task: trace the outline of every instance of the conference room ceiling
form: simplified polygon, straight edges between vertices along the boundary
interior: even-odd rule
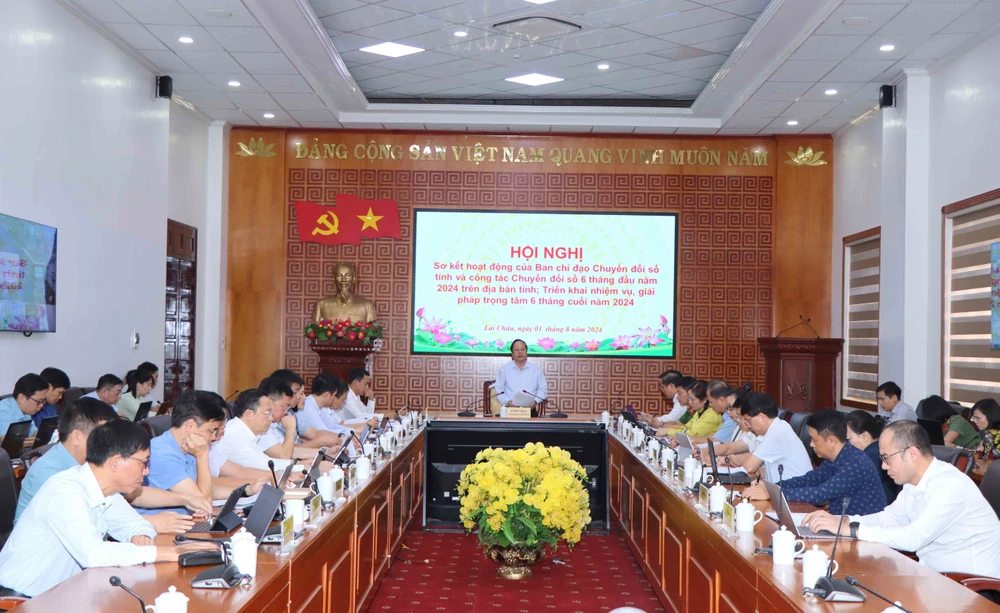
[[[899,80],[905,72],[932,73],[994,33],[1000,24],[1000,0],[547,0],[217,0],[60,0],[101,32],[161,74],[173,76],[175,94],[211,119],[246,125],[328,128],[711,134],[833,133],[876,107],[878,86]],[[360,50],[387,41],[423,50],[394,58]],[[562,80],[532,87],[506,80],[533,72]]]

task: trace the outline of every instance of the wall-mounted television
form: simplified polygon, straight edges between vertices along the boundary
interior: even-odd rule
[[[37,332],[56,332],[56,286],[57,228],[0,213],[0,331]]]

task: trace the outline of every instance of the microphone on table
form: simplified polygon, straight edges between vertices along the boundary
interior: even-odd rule
[[[623,388],[620,388],[617,396],[613,399],[609,408],[609,413],[617,408],[615,407],[620,407],[620,402],[623,392]]]
[[[273,485],[274,483],[275,488],[281,490],[278,487],[278,483],[275,472],[275,466],[273,460],[268,460],[268,467],[272,475]],[[285,513],[284,502],[282,501],[279,505],[279,511],[280,511],[282,520],[285,519]]]
[[[898,601],[893,602],[886,597],[862,584],[853,576],[846,576],[846,582],[851,585],[863,589],[867,591],[905,613],[911,613],[911,611],[903,607],[901,603]]]
[[[732,476],[731,464],[730,459],[728,455],[724,457],[726,465],[730,470],[729,484],[730,486],[730,494],[729,501],[730,505],[733,505],[735,500],[735,493],[734,488],[735,484],[735,480]]]
[[[463,406],[463,409],[456,416],[463,417],[476,417],[477,413],[473,410],[468,409],[478,401],[482,401],[479,399],[473,399]]]
[[[780,492],[783,499],[783,464],[778,464],[779,481],[778,485],[779,489],[779,494]],[[778,511],[778,524],[780,527],[783,517],[783,511],[785,504],[780,504]]]
[[[216,544],[224,543],[230,539],[228,537],[222,538],[209,538],[193,537],[183,534],[179,534],[174,537],[174,544],[181,544],[187,542],[208,542]]]
[[[113,586],[121,588],[138,600],[141,608],[142,613],[146,613],[146,606],[141,596],[122,583],[121,579],[117,576],[111,576],[109,579],[109,583]]]
[[[225,402],[227,402],[232,398],[238,394],[241,390],[238,389],[235,391],[227,397],[225,398]]]
[[[863,602],[868,598],[865,594],[846,581],[832,577],[836,551],[838,546],[845,517],[850,501],[850,497],[844,497],[842,507],[842,511],[826,575],[817,580],[812,592],[827,602]]]
[[[552,403],[556,411],[547,416],[553,418],[568,418],[568,415],[562,412],[555,403]],[[531,396],[541,403],[541,402],[545,402],[548,398],[543,398],[526,390],[521,391]]]

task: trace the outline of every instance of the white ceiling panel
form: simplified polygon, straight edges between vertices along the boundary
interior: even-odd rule
[[[791,105],[788,101],[751,100],[744,104],[740,109],[737,114],[742,116],[743,115],[765,117],[777,117],[786,109]]]
[[[228,96],[232,102],[245,111],[252,111],[256,110],[265,111],[272,111],[280,105],[268,94],[264,93],[229,93]]]
[[[211,26],[238,27],[259,25],[257,21],[243,4],[241,0],[177,0],[185,8],[200,25]],[[210,13],[207,11],[224,11],[230,14],[225,16]]]
[[[237,109],[237,107],[225,94],[217,92],[201,92],[192,91],[179,94],[185,99],[201,109]]]
[[[787,125],[787,119],[782,118],[774,120],[767,126],[763,129],[766,133],[775,134],[791,134],[800,133],[811,121],[804,121],[794,126]]]
[[[145,50],[142,55],[161,70],[161,74],[174,73],[180,73],[197,72],[193,68],[188,65],[173,52],[169,50]]]
[[[765,128],[774,119],[770,117],[734,116],[725,123],[724,127],[729,128],[743,129],[756,131]]]
[[[257,27],[210,27],[206,29],[212,36],[228,52],[252,52],[256,53],[271,52],[281,52],[263,28]]]
[[[95,20],[102,23],[137,23],[136,20],[117,4],[112,0],[74,0],[74,4]]]
[[[313,94],[295,94],[275,93],[271,95],[278,103],[281,107],[287,111],[310,111],[327,110],[325,103],[317,96]]]
[[[858,82],[856,81],[866,82],[872,80],[895,63],[891,61],[844,61],[824,76],[827,79],[833,81]]]
[[[870,4],[844,4],[837,8],[814,33],[818,35],[869,35],[874,33],[896,15],[905,7],[905,3],[881,3],[877,2]],[[868,19],[866,23],[855,25],[848,25],[843,22],[849,19]]]
[[[774,81],[805,82],[814,82],[821,79],[839,63],[836,61],[786,61],[771,75],[770,79]]]
[[[253,77],[266,91],[274,93],[312,93],[313,90],[306,80],[299,75],[265,75],[261,74]]]
[[[256,120],[261,125],[283,125],[288,124],[297,125],[293,118],[287,113],[279,109],[273,109],[257,110],[243,109],[251,118]],[[274,118],[264,118],[263,114],[265,111],[274,115]]]
[[[486,69],[491,69],[495,67],[494,65],[476,60],[470,59],[462,59],[445,63],[416,69],[411,72],[430,78],[440,78],[452,76],[458,74],[464,74]],[[368,75],[363,72],[359,73],[360,70],[366,70],[373,67],[367,66],[351,70],[351,74],[357,79],[371,78],[371,76],[382,76],[380,75]]]
[[[217,87],[205,78],[202,74],[194,73],[180,73],[172,75],[174,90],[178,92],[197,91],[218,91]]]
[[[298,72],[287,58],[281,53],[231,53],[232,57],[244,67],[250,73],[256,75],[278,74],[291,75],[297,75]]]
[[[197,25],[196,21],[187,10],[174,0],[116,0],[117,4],[139,23],[155,25]]]
[[[399,71],[406,72],[435,65],[454,61],[456,56],[430,51],[422,53],[417,53],[397,58],[386,59],[370,65],[373,66],[399,72]]]
[[[706,25],[732,19],[734,14],[707,7],[703,7],[678,13],[665,15],[655,18],[638,21],[628,25],[629,29],[651,36],[656,36]]]
[[[720,38],[745,34],[754,23],[751,19],[738,17],[728,20],[669,33],[659,37],[664,40],[685,45],[695,45]]]
[[[737,34],[737,35],[714,39],[693,44],[690,46],[715,53],[723,54],[728,56],[739,44],[744,38],[744,34]]]
[[[936,34],[931,36],[906,56],[906,59],[931,60],[935,60],[946,56],[960,46],[968,41],[974,35],[970,34]],[[996,4],[1000,7],[1000,3]]]
[[[239,110],[211,109],[204,109],[203,112],[209,117],[214,120],[227,121],[231,122],[237,125],[257,125],[257,122],[241,111]]]
[[[972,7],[974,3],[926,3],[912,2],[904,8],[884,26],[879,30],[879,34],[932,34],[937,32],[948,25]]]
[[[756,15],[763,11],[769,4],[771,0],[731,0],[711,5],[716,9],[728,12],[736,15],[748,17]],[[702,2],[702,4],[712,4],[707,2]]]
[[[407,73],[394,73],[392,74],[361,81],[359,83],[365,91],[372,91],[402,86],[416,83],[425,82],[429,79],[425,77]]]
[[[780,116],[791,118],[810,117],[821,117],[834,109],[840,105],[840,101],[835,100],[827,101],[810,101],[800,100],[791,104]]]
[[[329,110],[320,110],[318,111],[289,111],[289,113],[295,120],[307,125],[312,122],[335,122],[336,118]]]
[[[863,84],[859,83],[835,82],[824,81],[815,85],[801,95],[800,99],[813,101],[832,100],[842,101],[860,90]],[[830,95],[826,94],[826,90],[836,90],[836,94]]]
[[[310,4],[317,16],[322,19],[328,16],[359,8],[366,6],[366,2],[359,0],[310,0]]]
[[[230,54],[223,52],[195,52],[177,52],[178,56],[188,64],[199,72],[208,73],[243,72],[243,69]]]
[[[355,34],[377,38],[384,41],[394,41],[405,38],[439,30],[445,26],[446,22],[421,15],[411,15],[390,22],[354,30]],[[336,26],[338,16],[333,16],[333,22]]]
[[[176,52],[222,52],[223,48],[206,30],[199,26],[157,25],[147,25],[147,29],[170,49]],[[181,37],[190,37],[195,42],[189,43],[182,43],[177,39]]]
[[[407,12],[378,5],[367,4],[358,8],[333,15],[322,22],[338,30],[348,32],[361,29],[368,28],[408,17],[413,14]]]
[[[678,14],[682,12],[700,8],[699,4],[685,0],[640,0],[640,1],[618,6],[613,6],[590,12],[585,16],[590,20],[615,25],[633,24],[648,19],[652,16],[661,15]]]
[[[350,33],[344,33],[331,38],[332,43],[339,53],[343,54],[350,51],[355,51],[361,48],[375,45],[383,41],[373,38],[358,35]],[[368,54],[375,62],[383,56]]]
[[[928,39],[932,35],[924,34],[896,35],[888,35],[876,34],[863,44],[846,59],[851,60],[869,61],[888,60],[900,60]],[[895,48],[891,51],[881,51],[880,46],[884,44],[892,44]]]
[[[632,30],[620,27],[608,27],[610,28],[592,30],[554,40],[546,40],[546,45],[567,51],[578,51],[583,52],[596,49],[610,45],[622,43],[644,38],[643,34]]]
[[[1000,20],[1000,2],[981,2],[940,30],[944,34],[968,34],[984,32]]]
[[[118,23],[105,23],[105,27],[122,39],[127,44],[131,47],[139,51],[150,50],[166,50],[167,48],[161,41],[142,25],[138,24]]]
[[[805,93],[810,87],[810,83],[792,82],[777,82],[767,81],[750,97],[750,101],[792,101],[797,99]]]
[[[790,58],[792,60],[842,60],[846,58],[863,43],[868,40],[868,36],[860,36],[838,35],[834,36],[818,35],[813,35],[802,44]]]
[[[241,72],[217,73],[202,73],[203,77],[215,86],[218,91],[223,92],[252,93],[257,93],[264,92],[264,88],[254,79],[247,73],[240,71]],[[236,81],[241,84],[237,87],[233,87],[228,84],[232,81]]]

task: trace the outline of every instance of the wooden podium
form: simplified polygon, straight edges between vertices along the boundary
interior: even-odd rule
[[[356,368],[363,368],[371,372],[372,354],[378,350],[372,346],[352,346],[326,342],[310,341],[310,348],[319,356],[319,370],[323,373],[327,373],[347,381],[349,372]]]
[[[796,338],[760,337],[758,342],[765,359],[765,378],[764,391],[773,397],[779,407],[797,412],[837,408],[837,361],[843,346],[843,339],[823,338]]]

